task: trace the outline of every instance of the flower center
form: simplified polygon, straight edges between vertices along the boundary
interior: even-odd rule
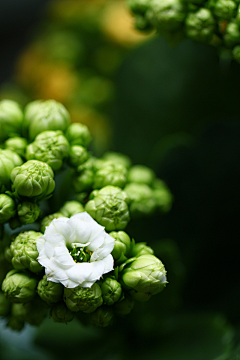
[[[70,255],[71,255],[75,262],[79,263],[82,262],[89,262],[92,254],[91,250],[90,252],[86,247],[81,247],[74,245],[73,244],[73,248],[69,250]]]

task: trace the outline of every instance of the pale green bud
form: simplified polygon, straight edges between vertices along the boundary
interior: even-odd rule
[[[166,271],[161,261],[153,255],[149,254],[139,256],[131,262],[128,262],[124,268],[121,274],[123,284],[130,290],[130,293],[133,298],[139,301],[147,301],[151,296],[156,294],[162,291],[167,284],[166,275]]]
[[[25,201],[20,203],[19,203],[17,207],[18,218],[21,223],[25,225],[26,224],[30,224],[36,221],[41,213],[41,211],[39,207],[36,203]]]
[[[26,106],[25,111],[25,116],[24,125],[27,130],[30,140],[34,140],[37,135],[46,130],[60,130],[65,131],[70,122],[70,116],[68,112],[64,106],[60,103],[54,100],[47,100],[45,101],[37,100],[32,102],[31,102]]]
[[[44,131],[37,135],[33,143],[28,145],[26,151],[26,156],[27,160],[31,160],[35,159],[47,163],[55,171],[59,170],[63,165],[64,159],[68,156],[70,148],[68,141],[61,131],[57,130],[58,131]]]
[[[6,188],[10,188],[11,178],[11,173],[13,169],[17,166],[21,165],[23,162],[21,158],[20,158],[18,154],[10,150],[4,150],[0,149],[0,192],[4,192]]]
[[[40,229],[41,232],[44,233],[47,226],[49,226],[51,222],[55,219],[60,218],[66,216],[59,212],[55,212],[57,213],[54,213],[44,217],[41,222]]]
[[[109,277],[106,277],[100,284],[102,292],[103,302],[105,304],[109,306],[113,305],[113,304],[119,300],[122,294],[122,288],[120,283],[116,280]]]
[[[150,4],[149,8],[146,13],[146,16],[150,23],[159,31],[174,31],[180,28],[184,21],[186,14],[186,7],[182,1],[178,0],[152,0]]]
[[[11,270],[6,276],[2,284],[2,290],[7,298],[12,302],[19,303],[23,303],[28,302],[32,300],[36,293],[37,280],[33,277],[29,277],[31,276],[26,272],[17,270]]]
[[[24,157],[25,157],[25,152],[27,145],[27,141],[25,138],[19,137],[14,137],[6,140],[4,144],[6,149],[13,151],[19,155],[19,156]]]
[[[11,307],[11,303],[1,291],[0,293],[0,317],[3,316],[7,316],[9,314]]]
[[[74,316],[74,313],[68,309],[64,302],[61,302],[54,304],[52,308],[50,313],[54,322],[61,323],[67,323],[73,320]]]
[[[131,248],[131,240],[129,236],[124,231],[120,231],[116,232],[114,231],[109,234],[109,235],[113,237],[115,240],[115,242],[114,247],[112,251],[112,255],[117,264],[122,262],[125,261],[128,255]]]
[[[33,299],[33,300],[27,303],[23,304],[14,304],[22,307],[22,315],[24,316],[24,320],[28,323],[33,326],[39,326],[47,316],[48,314],[48,309],[49,311],[48,305],[37,296]]]
[[[14,101],[10,100],[3,100],[1,101],[0,102],[0,143],[9,137],[12,137],[20,135],[21,135],[22,124],[23,120],[23,113],[21,108],[19,104]]]
[[[84,288],[80,286],[78,286],[74,288],[64,288],[64,300],[66,304],[66,305],[72,312],[82,311],[85,313],[90,313],[96,310],[98,308],[97,307],[101,306],[103,302],[102,293],[100,286],[96,283],[95,283],[89,288]]]
[[[92,186],[96,169],[95,164],[96,166],[96,159],[92,157],[91,158],[77,168],[77,172],[73,179],[73,184],[75,192],[79,193],[84,191],[88,191],[92,189]]]
[[[96,172],[94,177],[93,188],[96,189],[100,189],[105,186],[109,185],[116,186],[123,188],[125,185],[127,181],[127,169],[122,165],[118,163],[106,162],[107,163],[103,163],[101,168],[97,171]]]
[[[173,200],[173,197],[169,189],[163,181],[159,179],[156,179],[153,184],[153,192],[156,203],[157,208],[163,212],[168,212],[171,208]]]
[[[231,22],[227,24],[224,36],[224,41],[227,46],[231,47],[240,43],[240,33],[239,26],[238,24],[234,22]]]
[[[155,211],[156,207],[156,200],[153,191],[149,186],[145,184],[135,183],[128,183],[124,189],[130,200],[130,203],[129,208],[131,216],[136,218],[138,217],[150,215]]]
[[[149,254],[153,255],[154,253],[153,249],[150,247],[145,244],[147,243],[141,242],[140,243],[134,244],[131,251],[131,256],[133,257],[137,257],[143,255]]]
[[[193,39],[194,40],[201,42],[209,42],[211,39],[215,30],[216,22],[210,10],[204,8],[200,8],[197,12],[190,12],[187,17],[185,23],[187,36]]]
[[[120,300],[113,305],[114,313],[118,314],[116,315],[121,315],[121,316],[129,314],[132,310],[134,306],[135,302],[134,299],[129,296],[125,295],[120,299]]]
[[[80,202],[76,201],[72,200],[74,201],[69,201],[65,202],[65,204],[60,208],[59,212],[65,216],[65,217],[69,217],[69,218],[74,215],[85,211],[84,207],[83,206]]]
[[[106,327],[110,325],[113,321],[114,314],[113,310],[109,307],[105,306],[102,306],[97,309],[91,315],[91,323],[96,326],[102,327]]]
[[[40,280],[38,284],[37,289],[38,294],[42,300],[49,304],[57,303],[58,302],[62,299],[63,295],[63,285],[59,283],[55,283],[47,280],[47,276],[45,274],[41,280]]]
[[[15,215],[16,211],[16,206],[14,200],[9,196],[5,194],[0,194],[0,222],[1,224],[6,222]]]
[[[217,0],[212,2],[213,12],[214,15],[221,20],[231,20],[234,16],[236,12],[237,7],[237,3],[235,1],[231,0]]]
[[[128,198],[127,194],[118,187],[108,185],[110,186],[105,187],[98,191],[98,190],[93,191],[90,196],[91,200],[86,203],[85,209],[99,224],[105,227],[107,231],[119,230],[123,230],[127,225],[130,219],[128,207]]]
[[[14,268],[19,270],[28,269],[36,274],[42,270],[42,266],[40,264],[37,259],[39,255],[37,250],[36,241],[43,233],[32,231],[24,231],[26,232],[19,233],[11,244],[10,246],[10,250],[12,254],[12,264]]]
[[[240,62],[240,45],[238,45],[234,47],[232,52],[234,60],[235,59],[239,64]]]
[[[54,175],[53,171],[49,165],[43,162],[36,160],[30,160],[25,163],[21,166],[15,167],[11,174],[11,179],[13,183],[13,189],[17,197],[29,197],[33,199],[38,201],[46,199],[50,197],[55,188]]]
[[[152,184],[156,176],[153,170],[143,165],[135,165],[129,169],[128,176],[128,182],[141,183],[145,184],[150,185]]]
[[[90,143],[92,138],[89,130],[87,126],[83,124],[79,123],[74,123],[70,124],[66,132],[66,136],[71,146],[72,145],[78,145],[82,146],[86,148],[89,144]]]
[[[131,165],[131,161],[129,157],[121,153],[115,152],[105,152],[102,158],[105,161],[109,161],[113,163],[117,163],[122,165],[126,168],[129,169]]]
[[[84,163],[89,159],[90,155],[86,149],[85,147],[78,145],[74,145],[70,147],[68,162],[70,166],[74,167],[78,167],[78,166],[83,164]]]

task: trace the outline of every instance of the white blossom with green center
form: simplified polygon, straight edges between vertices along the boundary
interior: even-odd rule
[[[71,217],[72,218],[62,217],[54,220],[46,228],[44,235],[37,239],[37,247],[39,254],[38,260],[41,265],[45,267],[45,271],[48,280],[57,283],[61,283],[68,288],[73,288],[77,286],[90,287],[104,274],[113,270],[113,258],[111,254],[115,241],[110,235],[106,233],[104,227],[100,225],[86,212],[82,212]]]

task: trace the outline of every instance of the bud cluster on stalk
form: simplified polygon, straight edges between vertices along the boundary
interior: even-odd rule
[[[127,0],[129,7],[135,18],[135,24],[138,29],[143,31],[155,29],[161,35],[167,38],[170,42],[175,43],[187,37],[199,42],[215,46],[221,52],[223,51],[227,53],[238,62],[240,62],[240,5],[238,0]]]
[[[89,322],[97,326],[105,327],[111,324],[115,315],[124,316],[130,313],[134,306],[135,301],[145,301],[163,290],[167,282],[165,266],[154,254],[153,250],[144,243],[136,243],[127,232],[127,226],[131,218],[141,218],[157,212],[163,213],[170,210],[172,202],[172,195],[166,184],[148,167],[141,165],[132,165],[130,159],[123,154],[112,152],[105,153],[101,158],[94,157],[88,148],[92,138],[87,126],[79,123],[71,123],[69,113],[63,105],[53,100],[42,101],[38,100],[28,104],[24,110],[13,100],[2,100],[0,104],[0,231],[1,244],[0,249],[1,282],[0,301],[0,317],[7,317],[7,326],[20,332],[26,323],[37,326],[50,315],[54,321],[67,323],[75,317],[81,320],[81,314],[87,314]],[[78,278],[78,274],[73,273],[62,252],[63,245],[74,266],[82,263],[81,272],[90,264],[99,276],[79,274],[87,277],[81,282]],[[66,231],[67,227],[72,230],[74,224],[77,233],[83,232],[85,237],[92,237],[92,244],[82,239],[70,240]],[[52,263],[57,261],[57,252],[60,260],[58,277],[54,277]],[[85,228],[82,231],[80,218],[90,224],[90,236]],[[66,175],[67,182],[62,187],[60,181]],[[43,252],[44,242],[48,244]],[[50,236],[54,239],[47,243]]]

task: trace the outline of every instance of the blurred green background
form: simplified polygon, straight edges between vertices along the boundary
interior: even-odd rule
[[[64,103],[70,111],[73,121],[85,122],[90,128],[95,138],[93,149],[98,156],[107,150],[118,151],[130,156],[134,164],[144,164],[153,168],[159,177],[166,181],[174,196],[173,208],[168,214],[131,222],[126,230],[137,241],[147,241],[167,267],[169,284],[164,292],[145,303],[139,304],[128,317],[117,319],[112,327],[104,329],[82,325],[77,320],[67,325],[53,323],[51,319],[43,323],[39,328],[27,327],[20,333],[15,333],[5,328],[5,321],[1,319],[0,338],[0,360],[54,359],[100,359],[109,360],[135,359],[186,360],[236,360],[240,358],[238,349],[240,324],[239,308],[240,290],[238,263],[239,259],[240,145],[239,96],[240,66],[234,62],[219,58],[214,49],[186,40],[173,47],[155,35],[143,38],[126,30],[131,15],[126,21],[120,10],[125,6],[120,0],[37,1],[12,1],[6,5],[0,17],[9,20],[1,22],[1,29],[4,33],[2,49],[0,98],[14,98],[23,105],[35,98],[53,98]],[[18,5],[22,2],[21,12]]]

